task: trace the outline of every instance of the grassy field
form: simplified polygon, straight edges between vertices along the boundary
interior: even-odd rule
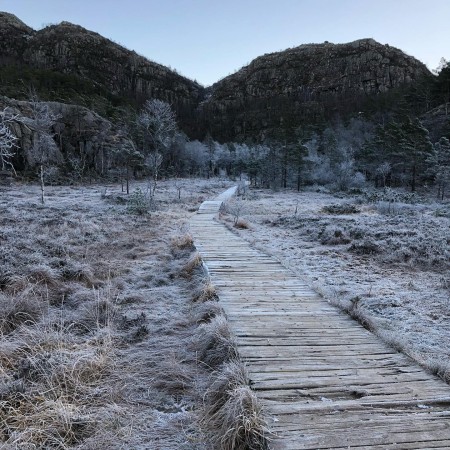
[[[243,389],[245,370],[237,358],[227,323],[188,231],[188,219],[202,201],[226,189],[230,185],[224,181],[179,180],[175,182],[159,182],[156,209],[149,214],[138,214],[118,186],[48,187],[45,207],[40,205],[38,187],[21,185],[1,188],[0,211],[0,447],[14,449],[60,448],[99,449],[195,449],[232,448],[224,434],[233,435],[234,442],[245,442],[249,433],[228,417],[223,433],[214,426],[230,400],[231,384]],[[233,408],[242,404],[245,399],[232,403]]]

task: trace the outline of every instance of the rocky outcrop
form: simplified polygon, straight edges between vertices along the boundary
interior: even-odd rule
[[[142,100],[152,97],[159,98],[171,103],[192,104],[197,105],[202,88],[194,82],[157,63],[151,62],[145,58],[93,32],[67,22],[63,22],[58,25],[49,26],[33,34],[23,55],[24,61],[33,66],[78,75],[101,85],[114,95],[133,96],[138,100]]]
[[[80,26],[65,22],[35,31],[11,14],[0,12],[0,95],[27,100],[27,87],[33,85],[42,99],[82,105],[113,121],[127,113],[133,115],[147,98],[157,98],[169,102],[175,110],[180,127],[192,138],[202,138],[209,132],[216,140],[225,141],[252,139],[262,140],[280,133],[289,133],[301,126],[322,124],[337,116],[344,118],[354,114],[386,111],[399,100],[392,93],[415,82],[425,75],[431,76],[426,66],[414,58],[391,46],[378,43],[372,39],[364,39],[346,44],[308,44],[259,57],[234,74],[223,79],[206,89],[194,82],[159,64],[152,62],[128,49]]]
[[[257,58],[244,68],[213,85],[209,99],[201,105],[203,113],[213,134],[226,140],[234,136],[243,139],[257,135],[261,137],[275,129],[299,126],[303,123],[323,120],[337,113],[357,112],[363,108],[366,99],[385,94],[393,89],[410,83],[429,73],[425,65],[395,48],[377,43],[372,39],[364,39],[346,44],[307,44],[281,52],[269,54]]]
[[[93,98],[100,95],[110,107],[128,105],[138,108],[147,98],[156,98],[169,102],[176,111],[182,126],[185,121],[188,131],[192,120],[193,112],[202,98],[204,88],[197,83],[182,76],[166,67],[151,61],[126,48],[80,26],[65,22],[36,31],[32,30],[11,14],[0,13],[0,61],[3,68],[8,65],[9,82],[17,81],[17,77],[11,71],[11,66],[16,66],[22,77],[28,76],[35,87],[43,86],[43,91],[58,91],[62,101],[78,101],[83,95],[71,95],[67,92],[84,90]],[[101,113],[105,113],[106,109],[102,101],[92,102],[84,105],[95,109],[102,108]],[[14,96],[12,91],[4,91],[3,95]],[[17,87],[17,91],[25,89],[22,85]]]
[[[21,56],[25,50],[28,40],[34,33],[34,31],[14,15],[4,12],[0,12],[0,64],[8,64],[15,63]]]
[[[48,165],[61,168],[63,173],[71,173],[73,178],[75,173],[87,173],[99,175],[104,175],[117,163],[118,152],[130,146],[130,142],[117,126],[85,107],[56,102],[40,102],[48,106],[50,112],[59,118],[51,131],[52,137],[55,142],[55,152],[53,156],[54,161],[48,161]],[[0,110],[6,109],[12,115],[19,115],[21,119],[14,122],[11,127],[18,139],[17,144],[17,152],[13,162],[16,171],[33,173],[35,167],[33,163],[32,148],[36,138],[36,132],[30,124],[29,118],[33,117],[32,106],[31,102],[14,100],[4,97],[0,97]]]

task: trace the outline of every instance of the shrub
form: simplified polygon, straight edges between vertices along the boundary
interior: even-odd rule
[[[381,252],[381,249],[379,245],[372,240],[370,239],[364,239],[363,241],[359,242],[355,242],[350,246],[349,250],[354,253],[356,254],[363,255],[370,255],[377,254]]]
[[[439,208],[435,210],[434,215],[437,217],[441,217],[450,218],[450,206],[445,207]]]
[[[329,214],[341,215],[350,214],[355,214],[360,212],[356,207],[356,206],[349,204],[335,204],[331,205],[325,206],[322,208],[322,212]]]
[[[130,196],[127,206],[127,210],[129,214],[140,215],[144,215],[148,213],[149,209],[149,202],[146,195],[142,191],[140,188],[136,188]]]
[[[347,234],[346,231],[334,226],[329,226],[324,229],[321,235],[321,239],[320,240],[321,244],[326,245],[343,245],[347,244],[351,242],[351,240]]]

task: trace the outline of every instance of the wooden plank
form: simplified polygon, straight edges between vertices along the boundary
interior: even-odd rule
[[[197,248],[201,253],[228,319],[242,359],[246,362],[252,386],[265,410],[276,436],[271,445],[273,449],[309,449],[342,448],[391,449],[450,448],[450,387],[422,369],[409,358],[384,344],[375,336],[333,306],[327,303],[303,281],[270,257],[255,249],[214,219],[227,192],[223,197],[203,204],[190,224]]]

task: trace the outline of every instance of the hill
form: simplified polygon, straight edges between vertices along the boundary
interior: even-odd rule
[[[319,123],[338,115],[343,116],[364,111],[372,112],[380,108],[379,101],[389,99],[389,93],[418,81],[431,74],[424,64],[396,48],[381,44],[372,39],[364,39],[345,44],[309,44],[259,57],[235,73],[212,85],[210,98],[202,105],[203,113],[214,135],[224,140],[235,139],[244,139],[257,136],[263,138],[282,128],[291,129],[303,124]]]
[[[147,98],[158,98],[172,104],[183,127],[188,131],[192,123],[193,112],[203,96],[204,88],[197,83],[182,76],[166,67],[151,61],[96,33],[68,22],[52,25],[36,31],[26,25],[13,15],[6,13],[0,13],[0,94],[22,100],[29,98],[29,87],[33,86],[43,100],[78,104],[90,108],[102,115],[111,118],[123,114],[123,109],[132,109],[140,107]]]

